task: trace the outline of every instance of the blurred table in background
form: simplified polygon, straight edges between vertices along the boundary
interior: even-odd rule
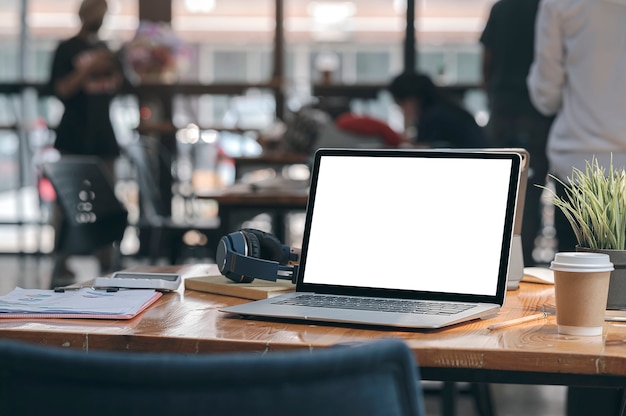
[[[234,163],[236,180],[240,179],[247,173],[260,169],[270,168],[278,171],[283,168],[290,165],[307,165],[309,161],[309,156],[297,153],[273,152],[269,152],[256,156],[245,156],[232,158]]]
[[[218,212],[222,236],[237,230],[239,226],[234,219],[237,214],[250,213],[250,217],[265,212],[272,217],[272,233],[280,240],[285,242],[287,237],[286,226],[286,217],[289,213],[298,211],[305,212],[308,199],[308,184],[303,183],[284,187],[259,187],[247,184],[239,183],[222,190],[208,191],[196,194],[198,198],[215,200],[218,204]]]

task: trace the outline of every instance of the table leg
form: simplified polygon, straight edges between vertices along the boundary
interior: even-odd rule
[[[272,226],[274,235],[282,242],[286,244],[286,227],[285,220],[286,222],[286,217],[285,213],[279,210],[275,210],[272,215]]]
[[[442,407],[442,416],[456,416],[456,408],[457,388],[455,382],[449,381],[445,381],[443,384],[441,397]]]
[[[219,230],[220,237],[225,236],[231,232],[231,211],[224,207],[219,207],[219,217],[220,221]]]

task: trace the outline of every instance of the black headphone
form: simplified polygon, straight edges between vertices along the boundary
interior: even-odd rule
[[[272,281],[279,279],[288,279],[295,283],[297,275],[300,253],[298,249],[294,249],[284,245],[273,235],[256,229],[240,229],[221,238],[216,251],[216,261],[221,274],[237,283],[250,283],[256,278]]]

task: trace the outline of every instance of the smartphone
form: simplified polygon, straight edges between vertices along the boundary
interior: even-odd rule
[[[94,279],[94,287],[108,287],[125,288],[148,289],[152,289],[168,291],[176,290],[180,285],[182,279],[180,275],[175,273],[138,272],[129,272],[121,271],[113,273],[111,277],[98,277]]]

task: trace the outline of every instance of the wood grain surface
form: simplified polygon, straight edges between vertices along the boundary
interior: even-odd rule
[[[562,374],[626,376],[626,324],[605,322],[603,336],[591,337],[558,335],[554,312],[554,286],[521,282],[519,291],[508,291],[504,309],[494,317],[433,331],[402,330],[247,319],[218,312],[219,308],[248,300],[183,289],[183,284],[178,291],[164,295],[157,303],[136,318],[126,321],[111,321],[70,319],[56,320],[8,319],[0,321],[0,337],[87,350],[169,351],[191,353],[213,353],[239,351],[253,351],[261,353],[284,350],[321,348],[341,344],[357,343],[384,337],[396,337],[405,340],[415,353],[420,366],[442,369],[490,370]],[[186,277],[216,274],[215,265],[189,265],[177,267],[143,267],[142,270],[169,272],[179,271]],[[547,318],[496,330],[486,329],[491,324],[532,314],[545,311],[551,315]]]

